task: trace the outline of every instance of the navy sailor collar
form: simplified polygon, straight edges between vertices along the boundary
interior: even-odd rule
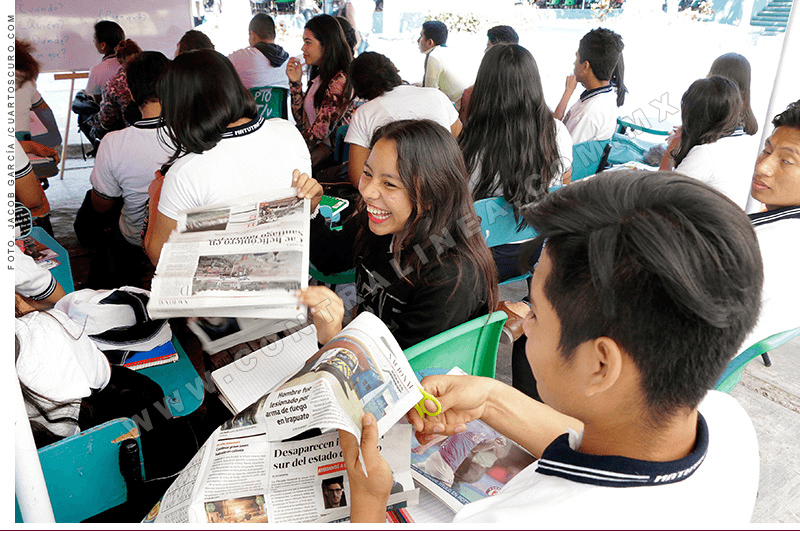
[[[622,488],[627,487],[654,486],[679,482],[691,476],[704,460],[708,449],[709,435],[706,422],[702,415],[698,412],[697,436],[695,446],[691,453],[681,459],[668,462],[653,462],[617,456],[601,456],[584,454],[570,448],[567,433],[560,436],[547,447],[538,463],[536,472],[546,475],[559,477],[575,482],[599,486]]]
[[[753,226],[756,226],[770,223],[785,219],[796,218],[800,218],[800,205],[784,207],[748,215],[750,218]]]
[[[263,117],[257,116],[256,118],[245,124],[235,127],[226,128],[222,135],[223,139],[239,137],[249,134],[259,129],[265,121]]]
[[[580,97],[580,101],[583,102],[595,96],[600,94],[612,92],[615,88],[614,84],[609,84],[604,86],[590,90],[588,89],[581,93]]]
[[[134,127],[142,129],[153,129],[157,128],[161,124],[161,120],[160,116],[152,118],[142,119],[133,123]]]
[[[724,136],[725,137],[735,137],[742,136],[746,134],[743,127],[739,125],[733,132],[729,134]]]

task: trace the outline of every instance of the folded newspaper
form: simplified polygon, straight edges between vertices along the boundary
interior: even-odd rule
[[[296,197],[296,189],[288,188],[237,199],[226,204],[200,207],[178,213],[177,227],[163,246],[152,285],[148,311],[153,318],[189,316],[217,316],[305,320],[306,308],[300,305],[296,292],[308,285],[310,201]]]
[[[173,483],[144,521],[197,523],[206,522],[322,522],[348,518],[349,487],[336,429],[347,430],[360,440],[362,415],[370,411],[377,419],[381,452],[393,471],[395,482],[389,503],[416,503],[418,494],[410,474],[411,425],[397,423],[421,398],[420,385],[402,351],[386,326],[374,314],[362,313],[330,342],[312,356],[292,376],[218,428]],[[317,429],[322,433],[303,439]],[[268,359],[280,361],[280,355]]]
[[[535,461],[535,457],[511,440],[502,435],[480,420],[468,422],[466,431],[449,436],[436,436],[424,445],[420,445],[412,431],[411,452],[412,475],[416,483],[427,490],[454,512],[458,512],[464,505],[495,494],[510,480],[523,469]],[[461,369],[454,368],[447,375],[465,375]]]

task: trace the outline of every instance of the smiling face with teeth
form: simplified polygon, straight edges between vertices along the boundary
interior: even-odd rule
[[[364,170],[359,181],[359,190],[366,204],[368,214],[370,230],[377,235],[394,234],[402,230],[411,214],[413,207],[408,194],[398,171],[396,145],[393,140],[381,139],[374,146],[365,164]]]

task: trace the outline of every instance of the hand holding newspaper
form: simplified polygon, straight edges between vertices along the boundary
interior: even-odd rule
[[[152,285],[152,291],[148,311],[153,318],[184,316],[220,316],[286,319],[304,318],[306,309],[299,304],[296,292],[308,285],[310,201],[298,198],[295,188],[287,188],[237,199],[225,204],[196,208],[179,213],[177,226],[163,247]]]
[[[385,436],[379,445],[394,474],[395,486],[389,503],[416,502],[416,494],[410,472],[411,425],[397,423],[422,397],[419,383],[399,346],[386,326],[374,314],[362,313],[338,335],[310,358],[290,377],[225,423],[213,434],[168,490],[146,521],[167,522],[191,522],[269,521],[274,522],[327,521],[348,517],[349,509],[336,498],[349,499],[349,486],[336,429],[343,429],[361,438],[361,419],[367,411],[376,416],[379,436]],[[308,431],[321,430],[322,434],[308,438]],[[315,338],[314,334],[297,333],[300,337]]]

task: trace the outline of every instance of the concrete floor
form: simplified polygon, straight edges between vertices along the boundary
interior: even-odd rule
[[[800,523],[800,415],[800,337],[769,353],[773,364],[769,369],[757,359],[748,366],[741,383],[731,392],[751,416],[757,432],[761,458],[761,474],[758,498],[752,518],[753,523]],[[57,238],[72,254],[73,271],[76,275],[85,274],[88,267],[88,253],[77,244],[72,227],[75,214],[90,186],[89,180],[93,159],[81,160],[79,149],[70,148],[69,154],[79,158],[67,158],[64,181],[55,177],[50,179],[50,188],[46,191],[52,207],[51,217]],[[496,378],[511,384],[511,346],[502,343],[498,355]],[[519,300],[526,294],[524,282],[506,285],[501,288],[501,299]]]

